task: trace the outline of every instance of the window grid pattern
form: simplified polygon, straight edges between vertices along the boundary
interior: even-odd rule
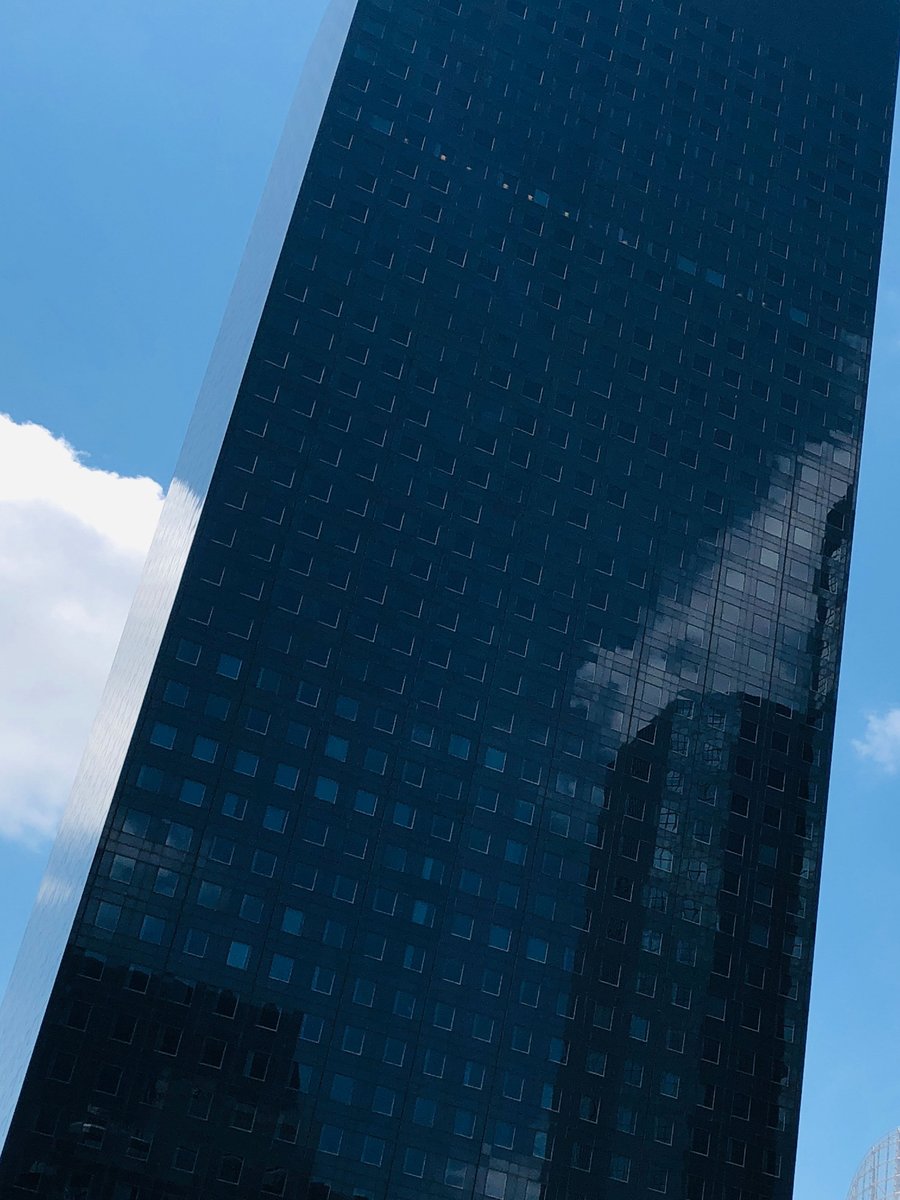
[[[11,1194],[123,1197],[235,1196],[585,1200],[598,1192],[738,1200],[790,1195],[834,697],[882,215],[893,80],[870,79],[862,92],[697,8],[667,1],[596,6],[547,0],[362,0],[300,196],[172,618],[0,1169]]]

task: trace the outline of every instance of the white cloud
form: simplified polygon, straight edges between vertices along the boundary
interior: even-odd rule
[[[153,479],[125,477],[85,465],[71,446],[38,425],[17,423],[0,413],[0,629],[2,633],[2,673],[0,677],[0,836],[33,842],[52,833],[78,765],[162,503],[162,489]]]
[[[886,772],[892,774],[900,768],[900,708],[891,708],[881,715],[869,714],[866,719],[866,730],[863,738],[853,740],[853,746],[860,757],[870,759]]]

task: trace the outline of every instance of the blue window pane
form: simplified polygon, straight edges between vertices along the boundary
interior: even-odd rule
[[[166,845],[172,848],[180,850],[189,850],[193,839],[193,831],[191,827],[173,822],[169,823],[166,838]]]
[[[174,745],[175,739],[177,735],[177,729],[172,726],[157,722],[153,727],[150,737],[151,744],[167,749],[171,749]]]
[[[197,737],[194,742],[192,756],[201,761],[211,763],[215,762],[217,755],[219,746],[217,742],[211,739],[204,737]]]
[[[157,793],[161,790],[164,778],[163,772],[158,769],[147,766],[141,766],[138,772],[137,779],[137,786],[142,789],[150,792]]]
[[[142,920],[139,936],[141,940],[157,945],[161,944],[165,933],[165,922],[160,918],[146,914]]]
[[[251,894],[245,894],[242,898],[239,911],[239,915],[244,920],[250,921],[257,924],[261,922],[265,907],[263,900],[258,896]]]
[[[335,803],[338,792],[338,783],[334,780],[321,776],[316,779],[314,787],[314,794],[318,799],[323,800],[328,803]]]
[[[358,715],[359,705],[357,701],[347,696],[339,696],[336,701],[335,707],[335,711],[338,716],[348,720],[355,721]]]
[[[498,771],[504,771],[506,763],[506,752],[500,749],[492,747],[486,747],[484,753],[484,763],[488,768]]]
[[[205,932],[193,929],[189,929],[185,935],[184,948],[184,953],[198,957],[204,957],[207,951],[208,943],[208,936]]]
[[[277,954],[273,956],[269,973],[270,978],[278,981],[287,983],[291,979],[294,967],[294,960],[286,956]]]
[[[229,947],[226,957],[227,965],[239,970],[246,970],[249,963],[251,948],[249,945],[238,942],[232,942]]]
[[[411,1148],[407,1148],[404,1153],[403,1164],[403,1173],[416,1178],[422,1178],[425,1172],[426,1160],[426,1156],[424,1152],[418,1149]]]
[[[318,1149],[323,1153],[331,1155],[339,1155],[341,1150],[343,1131],[334,1126],[328,1125],[323,1125],[320,1131],[318,1143]]]
[[[179,877],[177,873],[165,868],[158,868],[156,875],[153,890],[158,894],[169,896],[175,895],[179,881]]]
[[[467,1166],[464,1162],[452,1159],[448,1159],[444,1174],[443,1180],[446,1185],[453,1188],[462,1190],[466,1187],[467,1171]]]
[[[121,913],[121,906],[102,901],[98,904],[97,913],[95,919],[95,925],[99,928],[111,932],[117,928]]]
[[[227,678],[236,680],[240,674],[242,666],[242,660],[234,656],[226,654],[221,654],[218,661],[217,674],[221,675]]]
[[[204,710],[206,715],[218,720],[223,721],[227,719],[230,711],[230,702],[227,698],[213,694],[207,697]]]
[[[349,743],[345,739],[332,735],[326,739],[325,752],[326,756],[341,762],[346,761],[349,748]]]
[[[199,660],[201,652],[201,647],[197,644],[182,638],[178,644],[176,652],[176,658],[180,661],[192,665],[196,665]]]
[[[234,755],[233,769],[238,773],[251,777],[255,777],[259,766],[259,757],[251,752],[239,750]]]
[[[219,885],[206,881],[202,881],[199,887],[197,897],[197,902],[200,906],[212,909],[217,908],[222,898],[222,889]]]
[[[263,819],[263,824],[264,828],[277,833],[283,833],[286,827],[288,816],[287,811],[273,806],[267,806]]]
[[[186,705],[190,694],[188,686],[178,681],[169,680],[165,687],[163,697],[166,702],[182,708]]]
[[[449,741],[449,754],[453,757],[464,760],[468,760],[471,750],[471,740],[458,734],[451,734]]]
[[[179,794],[179,799],[185,803],[197,807],[202,805],[205,798],[206,788],[204,784],[198,781],[185,778],[182,782]]]
[[[280,763],[276,765],[275,778],[275,782],[277,786],[293,791],[297,788],[299,777],[299,773],[298,769],[286,764]]]
[[[233,793],[228,793],[223,797],[222,808],[222,814],[236,820],[242,820],[245,816],[247,805],[246,799]]]

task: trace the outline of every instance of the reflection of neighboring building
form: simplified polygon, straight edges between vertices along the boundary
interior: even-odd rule
[[[846,1200],[898,1200],[900,1196],[900,1128],[895,1128],[870,1149],[863,1160],[852,1182]]]
[[[546,1169],[547,1200],[580,1198],[570,1167],[590,1170],[599,1151],[615,1177],[652,1190],[699,1197],[709,1185],[727,1197],[730,1188],[768,1194],[795,1153],[800,1078],[802,1073],[828,762],[849,543],[846,499],[827,513],[818,558],[810,563],[808,602],[792,606],[797,630],[778,644],[771,669],[795,684],[796,708],[749,689],[729,694],[682,688],[659,716],[640,729],[613,759],[604,792],[578,959],[591,967],[570,995],[566,1062],[553,1093],[552,1140],[575,1149]],[[582,683],[581,703],[590,706],[588,684]],[[771,517],[761,513],[752,522],[762,527]],[[804,674],[794,678],[795,664],[804,661]],[[716,663],[720,687],[726,663]]]
[[[806,717],[752,695],[684,693],[619,753],[606,790],[606,809],[599,819],[603,841],[620,850],[615,865],[598,853],[578,957],[592,967],[572,990],[567,1062],[557,1081],[552,1122],[556,1143],[574,1145],[573,1158],[563,1157],[547,1170],[547,1200],[580,1196],[571,1166],[589,1171],[599,1150],[610,1159],[614,1178],[627,1179],[637,1188],[689,1196],[702,1193],[702,1183],[764,1190],[792,1156],[809,975],[808,946],[815,886],[807,860],[797,860],[801,846],[812,854],[812,842],[797,842],[798,819],[807,820],[804,769],[784,788],[745,769],[757,746],[806,740]]]

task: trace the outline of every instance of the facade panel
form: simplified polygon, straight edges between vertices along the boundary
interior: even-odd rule
[[[728,1200],[790,1196],[854,489],[882,223],[899,26],[894,6],[869,5],[846,40],[847,5],[805,23],[770,4],[588,3],[561,0],[359,0],[129,746],[0,1160],[4,1194],[127,1199],[246,1196],[583,1200],[601,1194]]]

